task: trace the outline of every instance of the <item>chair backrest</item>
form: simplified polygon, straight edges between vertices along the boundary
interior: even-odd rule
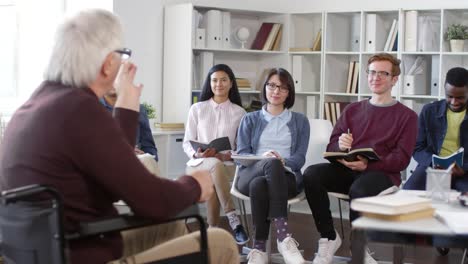
[[[329,142],[333,127],[329,120],[319,119],[309,119],[310,127],[310,136],[307,154],[306,155],[306,161],[303,167],[304,171],[308,166],[319,163],[328,162],[323,157],[322,153],[326,151],[326,147]]]
[[[13,191],[3,192],[1,197],[0,212],[0,231],[2,235],[1,244],[1,249],[3,257],[7,263],[36,264],[66,264],[64,249],[65,242],[63,233],[61,217],[61,203],[47,187],[35,185],[33,189],[18,188]],[[52,200],[32,201],[32,197],[45,192],[53,195]]]

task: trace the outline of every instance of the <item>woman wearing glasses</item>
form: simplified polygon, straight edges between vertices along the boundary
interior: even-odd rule
[[[203,151],[200,149],[194,149],[189,141],[198,141],[204,143],[208,143],[215,139],[222,137],[228,137],[232,148],[234,151],[237,131],[241,118],[245,115],[245,111],[242,107],[240,96],[234,74],[230,67],[224,64],[219,64],[212,67],[207,74],[200,97],[200,102],[192,105],[189,111],[183,146],[185,152],[191,160],[187,164],[187,174],[197,170],[209,170],[215,187],[215,194],[207,202],[207,221],[210,227],[214,227],[219,224],[220,204],[223,209],[227,217],[234,234],[237,244],[242,245],[248,242],[249,238],[239,220],[230,193],[230,181],[234,175],[235,167],[232,161],[230,151],[216,152],[215,148],[209,148]]]
[[[286,263],[304,263],[304,259],[297,248],[298,244],[292,237],[288,230],[287,215],[287,199],[296,196],[302,188],[302,175],[300,170],[304,164],[308,145],[310,129],[308,119],[302,114],[290,111],[295,101],[295,90],[293,80],[289,72],[281,68],[275,68],[270,71],[263,86],[262,97],[264,104],[261,110],[247,114],[242,120],[238,133],[238,145],[237,150],[238,154],[247,154],[262,155],[268,158],[260,160],[249,166],[241,166],[239,170],[239,179],[236,185],[240,192],[250,197],[251,201],[252,215],[255,231],[254,249],[248,255],[249,263],[267,263],[266,244],[268,237],[271,221],[277,230],[277,242],[278,250],[282,255]]]

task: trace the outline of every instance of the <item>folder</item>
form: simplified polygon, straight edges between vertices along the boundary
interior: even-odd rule
[[[417,47],[418,27],[418,11],[406,11],[405,14],[405,51],[417,51]]]
[[[307,57],[297,55],[292,57],[293,61],[292,66],[292,76],[294,81],[295,87],[296,92],[306,91],[310,92],[311,91],[318,91],[319,89],[315,89],[316,79],[315,80],[316,73],[315,75],[316,70],[314,70],[313,65],[311,61],[307,59]]]
[[[380,17],[376,14],[367,14],[366,17],[366,50],[369,52],[382,51],[384,47],[383,39],[384,37],[384,31],[381,30],[383,23]]]
[[[430,91],[432,96],[438,96],[439,94],[439,87],[440,89],[439,81],[440,63],[440,59],[439,55],[432,55],[431,58],[431,86]]]
[[[230,49],[231,47],[231,16],[230,12],[222,12],[222,47],[226,49]]]
[[[361,22],[360,15],[354,15],[351,19],[351,34],[350,51],[356,51],[354,52],[360,51],[360,24]]]
[[[210,10],[206,12],[206,40],[207,48],[221,48],[222,46],[221,37],[222,39],[222,12],[218,10]]]
[[[197,28],[196,31],[196,37],[195,44],[195,48],[205,48],[205,46],[206,30],[203,28]]]

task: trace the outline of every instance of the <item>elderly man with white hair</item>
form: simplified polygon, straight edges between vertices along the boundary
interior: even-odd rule
[[[208,171],[197,171],[174,180],[155,177],[144,167],[134,154],[135,141],[138,122],[139,99],[143,85],[134,85],[134,78],[138,67],[128,60],[131,51],[122,47],[122,28],[118,18],[108,11],[94,9],[81,12],[65,21],[58,29],[55,42],[45,75],[45,80],[14,114],[5,132],[0,158],[1,191],[31,184],[42,184],[52,186],[60,192],[64,200],[65,229],[71,232],[79,223],[118,215],[113,203],[118,200],[123,200],[129,205],[135,214],[156,220],[164,220],[194,203],[206,201],[213,193],[213,187]],[[70,242],[69,257],[72,263],[104,263],[121,258],[125,243],[120,233],[101,237],[92,237]],[[237,248],[231,234],[219,229],[210,229],[208,233],[209,239],[209,251],[211,263],[239,263]],[[198,233],[193,233],[153,247],[142,253],[146,261],[188,253],[198,250]],[[112,118],[98,100],[114,87],[119,94]]]

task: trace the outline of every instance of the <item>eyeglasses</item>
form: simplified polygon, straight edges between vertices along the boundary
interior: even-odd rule
[[[266,83],[266,88],[271,91],[273,92],[274,91],[278,88],[281,93],[285,93],[289,92],[289,90],[287,86],[282,85],[278,85],[274,83]]]
[[[120,54],[122,59],[129,59],[131,57],[132,51],[131,49],[125,48],[121,48],[123,49],[118,49],[114,51]]]
[[[384,71],[367,70],[366,69],[367,74],[372,77],[378,76],[379,77],[386,77],[391,76],[391,73]]]

